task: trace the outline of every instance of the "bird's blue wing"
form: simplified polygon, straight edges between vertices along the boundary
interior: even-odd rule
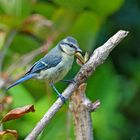
[[[48,68],[54,67],[60,63],[62,59],[62,56],[58,56],[48,55],[44,57],[34,64],[26,74],[33,73],[38,73],[43,70],[50,69]]]

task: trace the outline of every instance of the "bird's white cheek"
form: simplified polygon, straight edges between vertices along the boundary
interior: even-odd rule
[[[65,48],[68,46],[65,45],[61,45],[62,50],[67,53],[68,50]]]
[[[70,46],[62,45],[61,46],[62,49],[66,54],[71,55],[75,54],[75,50],[74,49],[69,47]]]

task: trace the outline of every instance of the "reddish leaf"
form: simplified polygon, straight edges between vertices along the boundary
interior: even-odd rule
[[[18,139],[18,135],[16,130],[10,130],[8,129],[4,131],[0,131],[0,140],[2,140],[8,138],[12,140],[17,140]]]
[[[28,105],[26,106],[14,109],[9,112],[3,117],[2,122],[5,122],[11,120],[17,119],[21,117],[25,114],[31,112],[35,112],[34,106],[32,105]]]

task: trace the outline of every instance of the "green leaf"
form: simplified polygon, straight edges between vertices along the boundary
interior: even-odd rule
[[[17,29],[20,25],[21,24],[21,20],[15,16],[3,14],[4,15],[0,15],[0,28],[5,29],[8,31],[9,30],[12,28],[13,28]],[[16,17],[16,21],[15,19]]]
[[[23,54],[33,50],[34,49],[36,49],[39,45],[39,44],[35,39],[30,36],[19,34],[16,36],[15,37],[13,41],[10,48],[12,51],[17,52]]]
[[[110,15],[117,11],[122,5],[124,1],[125,0],[114,0],[116,1],[108,0],[91,0],[90,5],[89,5],[94,11],[95,12],[101,16],[105,17]]]
[[[12,15],[23,19],[24,18],[29,15],[30,12],[31,14],[31,8],[32,10],[31,5],[31,1],[25,0],[9,0],[11,1],[7,0],[0,0],[0,6],[3,11],[8,15]]]
[[[1,50],[5,42],[6,34],[6,32],[1,30],[0,33],[0,50]]]
[[[32,96],[30,94],[22,85],[17,85],[19,86],[16,86],[13,88],[9,90],[9,91],[13,98],[13,108],[14,108],[26,105],[31,104],[35,101],[34,100]]]
[[[43,2],[45,3],[42,2],[37,4],[34,6],[34,11],[38,13],[47,17],[47,18],[51,18],[53,15],[56,9],[54,8],[56,7],[52,7],[54,6],[50,4]]]
[[[40,118],[41,120],[41,118],[49,108],[51,105],[48,97],[46,96],[43,97],[34,104],[36,112],[35,110],[34,116],[31,115],[33,114],[28,114],[31,116],[33,116],[29,118],[36,120],[37,121],[39,121]]]
[[[75,21],[76,15],[73,11],[68,10],[64,8],[61,8],[56,11],[55,12],[52,18],[52,19],[54,23],[54,29],[56,29],[57,33],[59,30],[60,34],[62,32],[67,32],[72,25],[73,25],[73,24],[74,19]]]
[[[80,43],[80,47],[87,51],[92,49],[95,43],[96,36],[100,26],[100,22],[97,16],[94,14],[90,12],[85,12],[81,14],[75,22],[72,28],[71,27],[71,32],[70,32]]]
[[[62,0],[54,0],[55,3],[67,9],[71,9],[77,11],[85,10],[83,9],[86,8],[88,4],[88,1],[86,0],[68,0],[70,1]]]
[[[40,135],[40,140],[53,140],[51,139],[55,140],[62,139],[62,140],[67,139],[74,139],[73,130],[73,120],[71,115],[69,114],[68,113],[65,109],[64,111],[64,105],[63,108],[60,110],[59,111],[55,116],[53,119],[47,126],[44,130],[41,136]],[[71,116],[68,116],[69,115]]]

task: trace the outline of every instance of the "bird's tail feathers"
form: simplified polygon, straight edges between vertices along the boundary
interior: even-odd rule
[[[8,87],[6,88],[6,92],[7,91],[11,88],[25,81],[34,77],[35,76],[37,75],[34,73],[30,74],[29,74],[22,77],[18,80],[12,84]]]

